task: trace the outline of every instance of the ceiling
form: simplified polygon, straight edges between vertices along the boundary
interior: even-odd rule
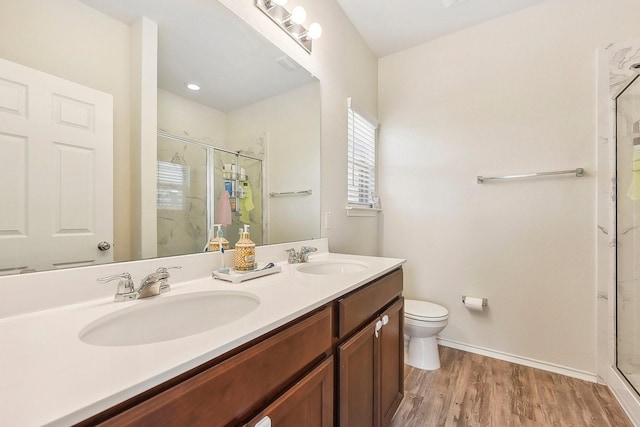
[[[223,112],[228,112],[301,86],[315,80],[309,73],[220,3],[208,0],[80,0],[85,4],[128,25],[144,15],[158,24],[158,87]],[[201,88],[197,93],[184,88],[187,82],[197,83]]]
[[[336,0],[377,57],[382,57],[421,44],[428,41],[522,9],[547,0]],[[445,3],[453,5],[446,8]]]

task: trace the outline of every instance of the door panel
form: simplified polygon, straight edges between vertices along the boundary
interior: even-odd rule
[[[100,241],[113,242],[113,102],[112,96],[6,60],[0,60],[0,144],[12,154],[1,161],[0,186],[4,198],[0,214],[0,274],[17,272],[22,269],[44,269],[109,262],[113,260],[112,251],[101,251],[96,247]]]
[[[343,427],[371,427],[377,425],[377,421],[374,417],[375,409],[376,359],[375,355],[378,340],[375,336],[375,325],[378,319],[365,326],[362,330],[338,347],[339,373],[339,425]]]

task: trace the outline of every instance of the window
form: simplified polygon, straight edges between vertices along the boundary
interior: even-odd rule
[[[189,184],[189,170],[188,166],[168,162],[158,161],[157,176],[157,203],[158,209],[175,210],[180,210],[184,209],[185,203],[185,194]]]
[[[348,99],[348,181],[347,190],[349,206],[360,208],[373,208],[376,204],[374,200],[376,192],[376,164],[377,120],[363,110],[354,107],[350,97]]]

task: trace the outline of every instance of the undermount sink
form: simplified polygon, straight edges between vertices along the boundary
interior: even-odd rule
[[[140,301],[136,304],[101,317],[88,325],[80,332],[79,339],[85,343],[102,346],[123,346],[155,343],[189,336],[227,324],[248,314],[259,306],[260,300],[256,295],[244,292],[206,291],[170,296],[166,296]]]
[[[302,264],[296,268],[301,273],[316,275],[338,275],[361,272],[367,269],[368,265],[362,262],[345,260],[334,261],[316,261]]]

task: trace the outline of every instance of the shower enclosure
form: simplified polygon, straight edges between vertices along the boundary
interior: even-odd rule
[[[616,234],[617,238],[616,255],[616,296],[617,300],[616,319],[616,367],[637,393],[640,389],[640,217],[640,80],[637,75],[616,98],[616,173],[617,177],[616,192]]]
[[[170,256],[203,252],[207,246],[209,235],[218,218],[230,218],[230,223],[223,224],[224,234],[232,249],[239,237],[238,230],[246,224],[250,224],[252,240],[258,245],[263,244],[263,169],[262,160],[251,156],[187,139],[159,133],[158,138],[157,189],[157,221],[158,256]],[[222,215],[218,211],[221,197],[226,190],[228,196],[231,215]]]

